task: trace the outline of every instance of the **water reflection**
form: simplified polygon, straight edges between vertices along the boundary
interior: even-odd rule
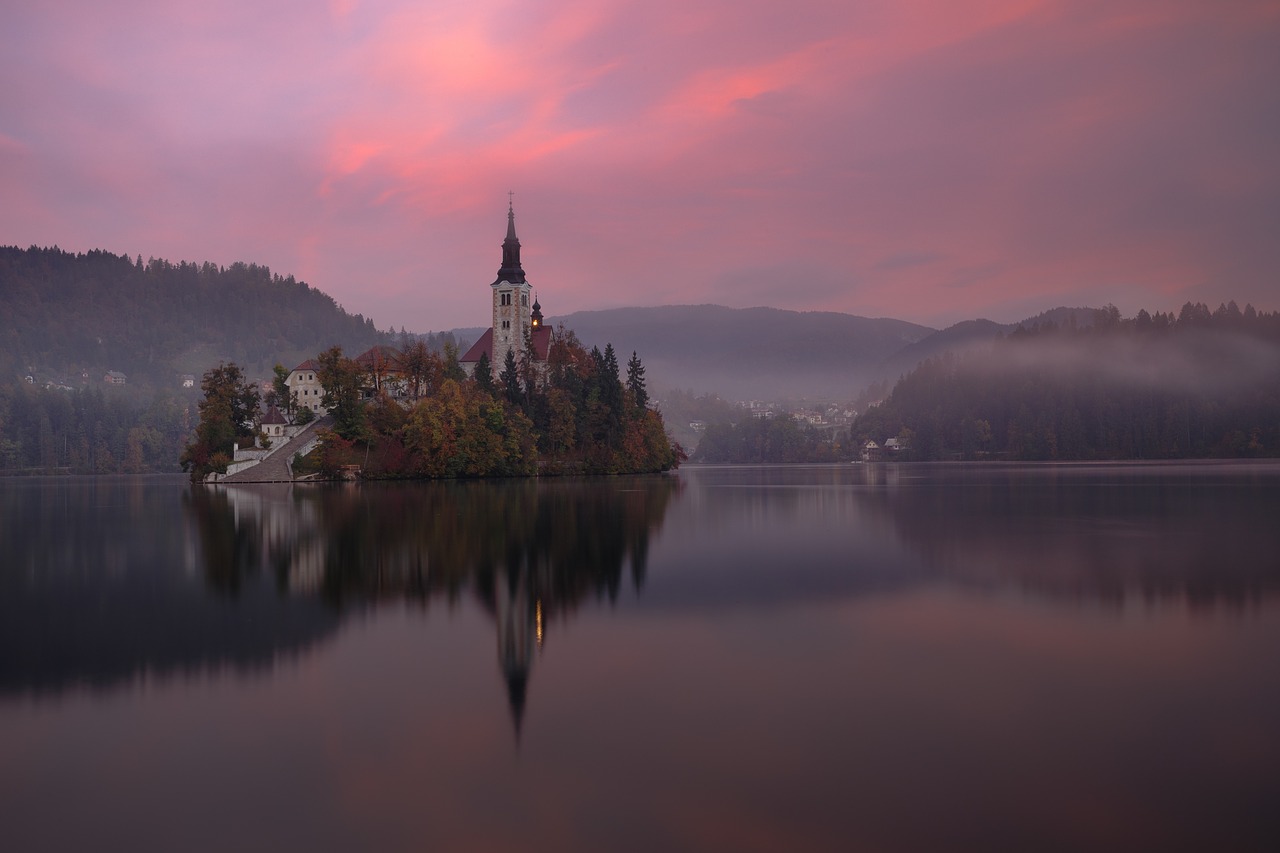
[[[520,727],[535,649],[585,602],[614,602],[629,588],[645,610],[784,606],[896,593],[924,584],[947,583],[977,592],[1005,592],[1117,608],[1156,602],[1199,608],[1257,606],[1280,588],[1280,465],[1068,466],[847,466],[687,468],[679,477],[462,483],[192,488],[177,480],[92,478],[11,482],[0,488],[6,538],[0,573],[0,693],[55,692],[76,684],[97,688],[221,669],[259,672],[333,637],[346,617],[390,600],[420,607],[475,602],[494,620],[498,658],[516,725]],[[654,541],[662,544],[661,581],[647,584]]]
[[[1280,466],[982,467],[964,465],[682,469],[678,478],[195,490],[180,481],[76,481],[0,483],[6,529],[0,574],[0,800],[7,802],[5,849],[637,849],[1274,849],[1277,680]]]
[[[587,600],[616,601],[625,582],[638,592],[644,584],[649,539],[659,528],[680,482],[669,476],[606,480],[573,480],[308,486],[270,485],[192,490],[185,504],[199,535],[206,579],[211,590],[234,597],[255,579],[269,576],[282,595],[316,597],[337,612],[390,600],[427,605],[432,599],[454,600],[471,593],[495,621],[499,662],[518,734],[535,650],[556,624]]]
[[[932,572],[972,587],[993,590],[1014,589],[1050,598],[1122,607],[1134,603],[1182,603],[1193,609],[1255,605],[1280,590],[1280,484],[1275,466],[1205,464],[1177,466],[1079,466],[978,469],[955,467],[930,474],[930,486],[903,484],[874,498],[904,543],[919,553]]]
[[[697,528],[684,531],[680,550],[698,556],[684,561],[674,588],[656,591],[662,599],[765,603],[879,593],[925,583],[949,583],[973,592],[1016,592],[1058,602],[1119,607],[1155,603],[1193,608],[1254,606],[1280,589],[1280,467],[1272,463],[1208,463],[1172,465],[981,466],[971,465],[746,466],[738,468],[688,468],[681,472],[690,487],[679,508],[697,516]],[[714,553],[698,544],[714,537]]]
[[[148,679],[165,679],[228,668],[243,672],[261,671],[304,650],[335,630],[335,614],[306,600],[286,601],[260,587],[245,588],[234,603],[209,598],[199,580],[201,560],[178,506],[186,485],[161,478],[71,478],[7,483],[0,491],[0,509],[5,520],[4,554],[0,566],[0,695],[16,692],[55,693],[76,685],[99,690]],[[239,549],[233,524],[225,536],[202,538],[208,556],[222,549]]]

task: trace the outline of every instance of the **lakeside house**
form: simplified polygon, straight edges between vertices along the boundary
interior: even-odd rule
[[[292,370],[286,382],[297,407],[306,408],[319,415],[321,409],[321,400],[323,396],[323,388],[318,378],[318,371],[319,365],[312,359],[307,359]]]

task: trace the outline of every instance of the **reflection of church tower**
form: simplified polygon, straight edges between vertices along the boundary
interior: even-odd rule
[[[520,734],[534,645],[540,636],[535,637],[536,608],[530,602],[526,573],[522,572],[515,578],[500,572],[495,581],[494,599],[498,636],[498,655],[506,685],[517,738]],[[541,626],[537,625],[539,635]]]

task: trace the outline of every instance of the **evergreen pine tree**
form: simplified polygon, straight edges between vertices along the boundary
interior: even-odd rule
[[[513,350],[508,350],[505,359],[503,369],[499,377],[499,381],[508,400],[515,405],[519,405],[522,398],[522,389],[517,362]]]
[[[648,397],[644,378],[645,370],[636,352],[634,352],[628,363],[627,380],[627,386],[631,392],[637,408],[642,409],[647,407]]]
[[[494,379],[491,364],[487,353],[482,352],[476,364],[474,371],[474,379],[478,387],[486,393],[492,395],[494,391]]]

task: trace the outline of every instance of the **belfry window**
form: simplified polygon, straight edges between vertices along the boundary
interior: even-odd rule
[[[528,307],[528,293],[521,293],[521,306]]]
[[[510,306],[512,303],[512,293],[504,291],[500,293],[500,306]]]

